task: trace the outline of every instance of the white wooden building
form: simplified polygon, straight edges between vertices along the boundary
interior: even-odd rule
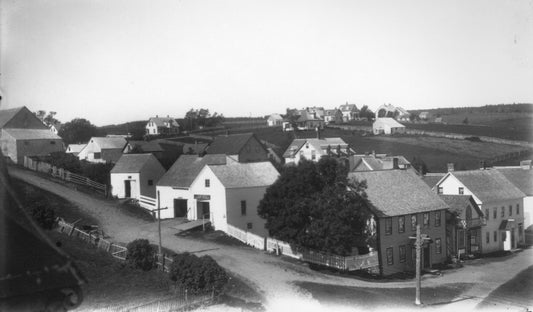
[[[95,163],[105,163],[107,162],[116,163],[122,155],[124,147],[126,146],[127,142],[124,138],[120,137],[92,137],[84,148],[77,155],[80,160],[84,160]]]
[[[398,122],[393,118],[383,117],[385,118],[377,118],[373,124],[373,132],[375,135],[382,134],[400,134],[405,133],[405,126],[401,124]]]

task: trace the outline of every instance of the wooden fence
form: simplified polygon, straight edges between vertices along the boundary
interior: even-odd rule
[[[151,211],[157,208],[157,200],[154,198],[149,197],[141,195],[140,194],[139,205],[142,207]]]
[[[108,189],[106,184],[102,184],[80,175],[75,174],[69,171],[62,168],[59,168],[48,163],[32,159],[26,155],[24,158],[24,167],[34,171],[45,173],[62,180],[80,185],[87,186],[97,191],[103,193],[106,197]]]
[[[287,242],[280,241],[269,237],[263,237],[237,228],[228,224],[227,233],[231,236],[246,244],[258,249],[271,251],[281,255],[281,254],[307,262],[338,269],[351,271],[372,268],[379,265],[377,252],[373,252],[364,255],[348,256],[341,256],[322,252],[304,248],[291,247]]]

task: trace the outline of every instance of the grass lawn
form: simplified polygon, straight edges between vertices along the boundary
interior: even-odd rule
[[[500,305],[504,305],[506,306],[511,305],[525,307],[533,307],[533,266],[531,266],[518,274],[512,279],[491,292],[478,306],[480,308],[496,308]]]
[[[364,308],[368,309],[397,307],[399,308],[414,307],[415,291],[415,287],[399,288],[369,288],[329,285],[307,282],[298,282],[296,285],[307,291],[317,300],[325,305],[336,305],[349,306],[355,308]],[[449,284],[434,288],[422,287],[421,294],[421,300],[424,305],[432,306],[442,305],[459,300],[458,296],[470,288],[473,284],[461,283]]]

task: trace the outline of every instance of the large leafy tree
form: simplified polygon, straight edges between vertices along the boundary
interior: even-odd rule
[[[347,255],[351,253],[353,247],[366,247],[368,236],[366,223],[370,216],[367,204],[365,191],[366,187],[365,183],[349,181],[347,177],[347,169],[340,160],[328,157],[324,157],[317,163],[306,160],[300,161],[298,165],[285,168],[276,182],[268,188],[264,197],[261,201],[258,208],[259,215],[267,220],[266,226],[271,236],[298,246],[341,255]]]
[[[86,143],[91,137],[99,135],[97,127],[87,120],[82,118],[76,118],[71,121],[64,124],[61,128],[58,135],[62,137],[66,144],[79,143]]]

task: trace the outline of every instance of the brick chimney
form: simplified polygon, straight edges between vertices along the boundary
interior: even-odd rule
[[[454,170],[454,163],[448,163],[447,166],[448,172],[453,172]]]

